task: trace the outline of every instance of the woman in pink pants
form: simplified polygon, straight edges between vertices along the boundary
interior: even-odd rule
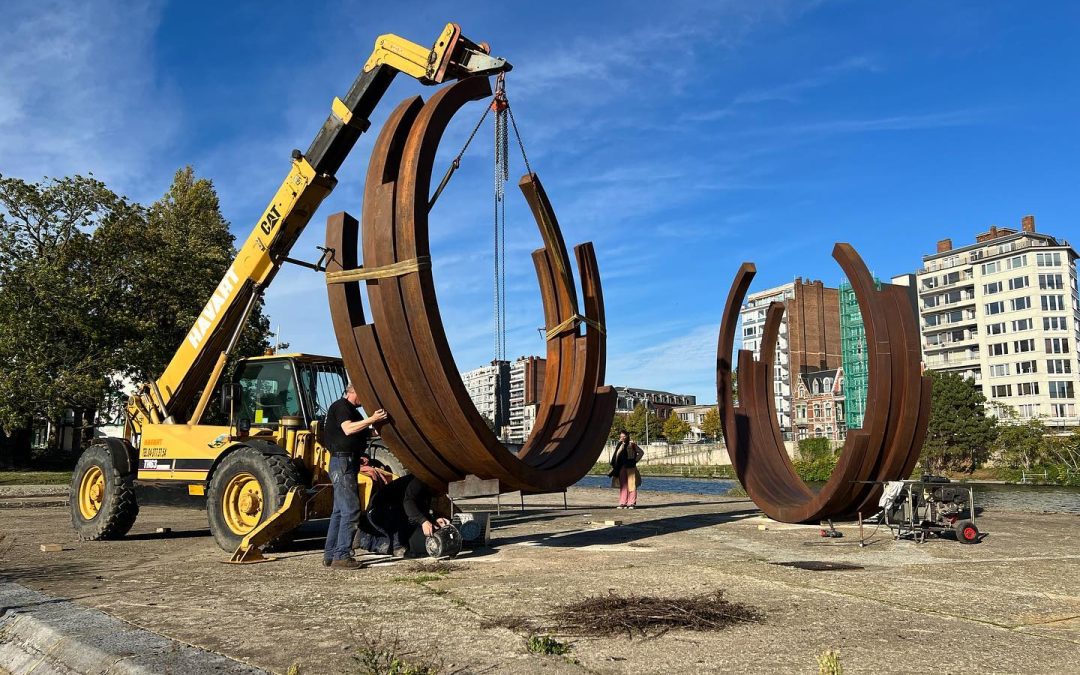
[[[644,456],[644,451],[630,439],[628,432],[620,430],[619,437],[611,463],[612,470],[608,474],[612,479],[612,487],[618,486],[620,490],[620,509],[635,509],[638,488],[641,483],[641,477],[636,467],[637,462]]]

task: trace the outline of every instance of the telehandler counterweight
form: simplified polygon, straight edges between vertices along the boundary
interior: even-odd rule
[[[161,376],[140,386],[128,401],[124,438],[99,438],[81,455],[72,477],[71,521],[82,540],[121,538],[133,525],[138,513],[134,482],[185,486],[190,495],[206,496],[210,529],[221,548],[234,552],[234,562],[258,562],[262,546],[283,538],[305,519],[328,516],[333,503],[327,472],[330,454],[321,441],[320,427],[329,406],[342,392],[348,379],[340,358],[297,354],[270,355],[239,361],[231,382],[218,389],[218,383],[252,308],[285,262],[294,243],[336,183],[335,174],[369,124],[368,119],[399,71],[427,85],[509,71],[511,64],[490,54],[486,45],[469,41],[453,23],[447,25],[430,49],[391,34],[378,37],[371,56],[345,96],[333,100],[330,113],[305,153],[294,150],[289,172]],[[220,392],[228,423],[202,423],[213,393]],[[362,500],[370,496],[371,480],[361,474]],[[378,458],[400,473],[400,466],[389,454]],[[328,250],[319,264],[298,263],[321,271]]]

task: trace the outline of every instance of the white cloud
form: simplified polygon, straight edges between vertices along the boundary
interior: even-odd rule
[[[179,127],[178,111],[167,82],[162,82],[154,68],[152,43],[160,18],[160,4],[135,2],[105,6],[95,3],[36,2],[5,4],[0,33],[3,54],[0,64],[0,169],[3,173],[29,179],[92,172],[115,189],[138,199],[159,196],[176,166],[155,161]]]

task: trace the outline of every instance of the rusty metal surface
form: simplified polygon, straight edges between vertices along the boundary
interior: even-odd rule
[[[569,320],[574,323],[547,340],[545,384],[534,429],[516,455],[504,447],[475,408],[460,377],[442,322],[430,266],[396,276],[326,285],[335,331],[345,366],[366,409],[385,408],[391,421],[379,429],[391,451],[412,472],[438,490],[469,475],[500,481],[505,488],[539,492],[562,489],[580,479],[596,461],[606,441],[617,399],[613,388],[603,384],[606,355],[603,300],[596,256],[589,242],[573,249],[581,276],[582,313],[569,257],[555,214],[537,175],[529,174],[518,182],[540,230],[544,246],[532,254],[543,301],[545,324],[549,331]],[[488,80],[472,77],[440,90],[425,105],[418,96],[402,102],[389,117],[373,148],[365,188],[362,224],[346,214],[331,215],[327,223],[327,247],[335,252],[327,267],[328,274],[361,267],[356,244],[362,240],[363,267],[370,269],[429,257],[428,207],[432,168],[440,140],[455,112],[468,102],[491,96]],[[360,283],[365,284],[371,317],[365,316]]]
[[[884,283],[877,290],[872,275],[854,249],[848,244],[837,244],[832,254],[853,287],[866,330],[869,383],[863,428],[849,430],[833,473],[817,493],[800,479],[786,450],[777,419],[773,389],[775,347],[784,312],[783,303],[772,303],[767,311],[759,358],[744,349],[738,355],[739,405],[735,406],[732,383],[732,355],[740,310],[757,270],[751,262],[742,264],[731,286],[722,316],[717,352],[718,408],[729,455],[738,478],[755,504],[770,517],[783,522],[810,522],[876,512],[881,487],[870,482],[906,478],[916,465],[929,418],[930,380],[920,375],[919,329],[904,289]]]

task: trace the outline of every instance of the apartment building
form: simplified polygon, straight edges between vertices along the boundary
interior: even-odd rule
[[[632,412],[637,405],[641,404],[657,414],[660,419],[666,419],[675,407],[692,405],[696,404],[696,396],[633,387],[615,386],[617,397],[616,414],[627,414]]]
[[[546,359],[535,356],[522,356],[509,365],[508,421],[508,432],[507,439],[509,443],[522,444],[532,431],[539,403],[543,393]]]
[[[1068,242],[1036,231],[1034,216],[1023,217],[1020,230],[991,226],[988,231],[977,235],[973,244],[954,249],[951,238],[939,241],[936,253],[924,256],[922,269],[917,274],[923,348],[927,369],[959,373],[975,382],[989,401],[1012,407],[1023,418],[1043,417],[1050,426],[1077,426],[1076,396],[1080,374],[1080,301],[1077,290],[1076,251]]]
[[[509,423],[509,382],[510,362],[500,360],[476,369],[461,373],[461,377],[474,404],[479,412],[494,423],[497,436],[504,437]]]
[[[780,327],[776,348],[776,359],[774,367],[774,394],[779,425],[786,441],[794,439],[794,427],[792,417],[792,396],[801,374],[842,366],[842,356],[838,289],[823,286],[822,281],[806,281],[798,277],[794,282],[748,295],[740,311],[742,348],[753,352],[756,358],[760,355],[761,339],[768,307],[773,302],[785,303],[786,311]]]
[[[835,441],[845,441],[847,431],[845,395],[846,391],[843,368],[835,368],[804,373],[799,377],[794,398],[796,439],[825,438]]]

